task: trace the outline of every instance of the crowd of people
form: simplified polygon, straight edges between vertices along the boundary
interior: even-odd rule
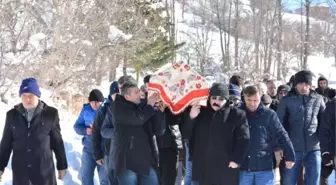
[[[318,87],[314,90],[312,73],[308,71],[300,71],[293,75],[288,83],[278,86],[277,81],[269,78],[255,85],[245,85],[243,78],[238,75],[231,76],[229,83],[214,83],[210,88],[207,106],[202,106],[199,102],[195,101],[179,115],[173,114],[161,98],[159,93],[148,94],[148,85],[151,75],[144,77],[144,85],[139,88],[134,78],[130,76],[123,76],[111,84],[108,97],[104,98],[103,93],[95,88],[89,95],[89,103],[83,105],[83,109],[74,125],[74,129],[77,134],[83,136],[82,141],[83,146],[81,164],[80,179],[83,185],[94,185],[94,173],[97,168],[100,185],[175,185],[178,180],[177,166],[182,159],[184,166],[183,185],[275,185],[275,169],[279,168],[281,185],[327,185],[329,176],[334,169],[335,143],[335,109],[336,105],[335,90],[328,87],[328,81],[324,76],[318,79]],[[34,78],[23,79],[19,92],[22,102],[6,113],[6,121],[0,146],[0,180],[12,153],[13,185],[56,185],[56,178],[52,152],[54,152],[57,162],[58,178],[63,179],[68,168],[64,146],[60,130],[58,111],[40,100],[41,93],[37,82]]]

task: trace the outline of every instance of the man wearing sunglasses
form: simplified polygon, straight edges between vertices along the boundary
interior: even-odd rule
[[[190,156],[193,162],[192,171],[192,180],[200,185],[206,185],[210,184],[215,185],[237,185],[239,181],[239,167],[242,163],[249,144],[249,130],[246,118],[245,112],[229,104],[229,94],[227,85],[220,83],[215,83],[211,88],[209,94],[210,95],[207,107],[202,107],[196,102],[186,116],[186,122],[184,123],[185,137],[190,139]]]

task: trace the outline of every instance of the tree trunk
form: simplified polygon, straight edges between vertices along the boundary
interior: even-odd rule
[[[277,11],[278,15],[277,16],[278,20],[277,35],[277,44],[276,48],[277,52],[277,80],[281,80],[282,62],[282,53],[281,49],[282,39],[282,9],[281,0],[277,0]]]
[[[230,71],[231,67],[231,63],[230,50],[230,46],[231,30],[231,19],[232,5],[232,1],[234,0],[230,0],[229,9],[228,25],[228,30],[227,37],[228,35],[227,44],[226,56],[228,68]]]
[[[184,20],[184,15],[186,3],[187,0],[182,0],[182,20]]]
[[[335,68],[336,66],[336,47],[334,47],[334,58],[335,62],[334,60],[335,64]]]
[[[240,18],[239,13],[240,13],[239,10],[239,0],[235,0],[235,23],[234,26],[235,24],[234,32],[235,30],[234,36],[235,48],[235,52],[234,56],[235,58],[235,67],[238,71],[239,67],[239,46],[238,48],[239,44],[239,25],[238,27],[239,23],[239,16]]]
[[[124,54],[123,58],[124,56],[123,61],[123,76],[127,76],[127,60],[126,53],[124,53]]]
[[[252,6],[253,20],[253,26],[254,42],[254,51],[255,63],[256,69],[259,73],[260,68],[259,61],[259,35],[260,37],[258,29],[259,28],[257,24],[258,24],[257,21],[256,8],[255,9],[256,3],[255,5],[255,0],[252,0],[253,4]]]
[[[117,56],[112,56],[113,58],[112,62],[110,64],[109,69],[110,67],[109,72],[109,81],[112,82],[110,81],[115,81],[116,79],[116,69],[118,65],[117,62]]]
[[[309,48],[309,43],[308,45],[309,39],[309,28],[310,24],[309,19],[310,1],[311,0],[306,0],[306,30],[305,34],[304,51],[304,58],[303,69],[307,70],[308,68],[308,64]]]
[[[175,30],[176,32],[175,21],[176,23],[175,14],[175,0],[171,0],[172,4],[171,5],[171,25],[170,23],[171,27],[171,38],[173,42],[171,42],[171,47],[173,48],[175,46],[176,40],[176,35]],[[173,54],[173,61],[176,61],[176,53],[174,49]]]
[[[226,69],[227,63],[225,59],[226,58],[225,55],[225,42],[223,42],[223,36],[224,32],[222,26],[225,24],[222,22],[221,15],[220,17],[221,10],[219,8],[220,4],[219,6],[219,0],[217,0],[216,3],[217,3],[216,6],[216,15],[218,22],[219,33],[220,39],[220,44],[222,56],[221,59],[222,57],[223,67],[223,72],[225,72],[228,70]],[[226,4],[226,1],[225,2]]]
[[[301,8],[300,12],[301,16],[301,40],[300,44],[301,42],[300,47],[300,64],[301,62],[300,67],[299,69],[301,69],[303,65],[303,39],[304,41],[303,36],[304,35],[303,28],[303,3],[301,0]]]

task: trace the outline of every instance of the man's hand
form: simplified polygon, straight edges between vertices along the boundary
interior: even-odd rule
[[[333,163],[333,159],[331,155],[329,154],[331,153],[326,153],[322,155],[322,164],[326,166],[331,166]]]
[[[228,167],[231,168],[238,168],[238,164],[236,164],[236,163],[232,161],[230,162]]]
[[[66,170],[59,170],[58,173],[58,178],[59,180],[63,180],[66,174]]]
[[[277,150],[279,151],[274,151],[274,154],[277,162],[280,162],[283,158],[283,151],[281,150]]]
[[[0,171],[0,182],[2,182],[2,179],[3,171]]]
[[[191,119],[193,119],[197,117],[199,115],[200,111],[200,105],[198,105],[194,104],[191,109],[190,114],[191,115],[189,115]]]
[[[166,110],[166,105],[167,104],[163,103],[163,101],[159,101],[161,102],[157,102],[155,106],[156,107],[162,112],[164,112],[165,108]]]
[[[295,162],[291,161],[287,161],[285,162],[286,166],[287,169],[291,169],[295,164]]]
[[[97,160],[96,163],[99,165],[103,165],[104,163],[104,159],[99,159],[101,160]]]
[[[92,135],[92,128],[86,128],[86,133],[88,136]]]
[[[147,104],[152,106],[153,108],[157,102],[161,100],[160,99],[159,93],[155,93],[149,97],[147,101]]]

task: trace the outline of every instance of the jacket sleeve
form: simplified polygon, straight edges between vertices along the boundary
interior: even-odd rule
[[[293,146],[288,134],[281,123],[280,122],[279,118],[278,118],[276,113],[272,111],[271,114],[270,122],[268,124],[270,125],[271,137],[275,137],[277,142],[281,145],[279,146],[283,146],[284,152],[285,157],[286,161],[295,161],[295,154]]]
[[[84,106],[77,120],[74,125],[74,129],[77,134],[80,135],[86,135],[86,129],[89,128],[85,125],[84,114]]]
[[[61,133],[61,130],[59,122],[59,115],[57,110],[56,109],[56,114],[53,125],[50,135],[51,145],[52,150],[54,151],[57,162],[56,168],[57,166],[57,170],[64,170],[68,168],[67,161],[65,151],[64,144]]]
[[[2,171],[3,172],[5,168],[8,164],[9,159],[12,151],[12,146],[13,138],[11,126],[11,121],[13,121],[14,113],[10,111],[8,111],[6,116],[6,120],[5,124],[1,141],[0,146],[0,171]]]
[[[188,140],[192,137],[195,125],[195,123],[197,119],[202,113],[202,108],[199,114],[196,118],[192,119],[190,117],[190,109],[189,109],[184,112],[183,119],[181,125],[182,123],[182,130],[183,138]]]
[[[235,122],[234,137],[234,142],[235,144],[233,153],[230,160],[240,165],[243,163],[245,157],[248,150],[249,140],[250,142],[250,137],[249,128],[245,112],[242,112],[237,118]]]
[[[319,131],[319,135],[321,151],[322,154],[327,152],[329,153],[333,153],[335,152],[331,151],[330,150],[331,147],[329,147],[332,143],[330,142],[332,137],[332,134],[335,134],[335,132],[332,126],[333,125],[335,124],[335,104],[333,100],[332,102],[328,103],[326,108],[323,112],[320,126]]]
[[[281,100],[280,100],[277,110],[277,115],[281,124],[284,126],[285,126],[286,118],[286,114],[287,110],[286,105],[286,101],[287,100],[283,99]]]
[[[161,110],[156,110],[154,116],[150,119],[152,119],[152,127],[155,135],[160,136],[164,135],[166,128],[166,122],[165,113],[160,111]]]
[[[112,120],[112,112],[110,108],[108,108],[106,113],[105,118],[104,118],[101,130],[101,133],[102,137],[109,139],[112,139],[113,137],[113,130],[114,128]]]
[[[320,99],[319,97],[320,104],[319,108],[318,112],[319,111],[317,115],[318,123],[317,132],[319,132],[320,127],[322,120],[322,115],[326,107],[325,103],[322,97]]]
[[[102,109],[107,108],[105,107],[101,107],[97,113],[97,114],[94,120],[92,130],[92,137],[91,135],[92,143],[93,156],[96,161],[104,158],[104,155],[102,151],[101,144],[103,140],[100,131],[101,133],[101,127],[104,120],[103,115]]]
[[[113,108],[112,111],[112,115],[114,119],[114,121],[120,124],[138,126],[142,125],[145,123],[153,116],[155,112],[154,107],[153,107],[150,105],[146,105],[139,111],[137,111],[133,109],[130,109],[121,107]]]

